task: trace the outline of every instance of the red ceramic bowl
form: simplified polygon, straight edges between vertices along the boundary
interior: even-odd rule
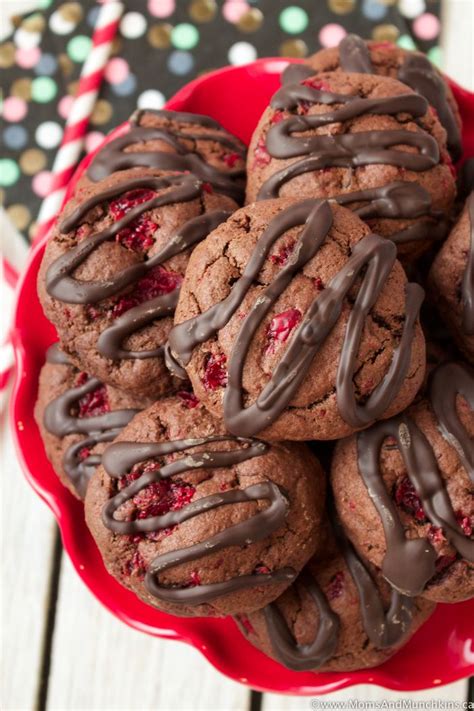
[[[439,605],[434,615],[401,652],[380,667],[351,673],[299,673],[287,670],[252,647],[241,635],[231,619],[183,619],[164,614],[146,605],[121,586],[107,573],[95,544],[84,522],[83,507],[60,483],[46,457],[38,429],[33,418],[33,407],[37,393],[39,371],[44,361],[46,348],[56,339],[54,329],[44,317],[36,292],[36,279],[44,248],[44,241],[34,247],[19,286],[13,333],[16,356],[16,381],[11,413],[19,453],[28,481],[52,510],[60,526],[64,546],[80,576],[93,593],[110,611],[132,627],[154,635],[184,641],[198,648],[216,668],[231,678],[265,691],[314,695],[361,683],[372,683],[397,690],[417,690],[454,681],[474,673],[473,625],[474,601],[453,605]],[[279,74],[288,62],[280,59],[261,60],[246,66],[221,69],[185,86],[168,104],[168,108],[207,114],[218,120],[228,129],[247,142],[270,97],[279,86]],[[466,126],[474,116],[474,96],[453,85]],[[466,155],[474,155],[474,134],[464,136]],[[82,173],[90,160],[90,155],[78,168],[75,179]],[[112,137],[128,129],[126,123],[113,132]]]

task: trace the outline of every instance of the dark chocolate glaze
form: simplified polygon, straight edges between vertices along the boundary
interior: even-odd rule
[[[146,167],[169,171],[188,172],[205,182],[209,182],[217,192],[228,195],[240,203],[243,201],[245,170],[222,171],[205,162],[198,153],[187,148],[181,141],[210,141],[236,153],[244,160],[246,152],[243,144],[236,138],[227,133],[219,124],[208,117],[189,113],[147,109],[143,111],[137,111],[131,118],[131,127],[128,132],[107,143],[98,153],[87,170],[87,176],[94,182],[101,180],[115,172],[137,167]],[[174,129],[170,126],[157,127],[141,126],[145,114],[153,114],[181,124],[189,124],[215,130],[211,133],[196,133]],[[157,140],[163,141],[172,148],[173,152],[156,150],[142,151],[126,151],[129,147]]]
[[[341,69],[346,72],[351,72],[372,74],[374,73],[369,50],[365,41],[355,34],[347,34],[341,41],[339,45],[339,60]]]
[[[364,629],[369,639],[375,647],[382,649],[389,648],[399,644],[412,626],[414,607],[412,599],[392,589],[389,608],[386,613],[380,591],[362,560],[347,539],[338,520],[331,514],[332,526],[339,546],[359,595],[359,607]],[[264,613],[268,632],[274,653],[286,667],[299,671],[317,669],[333,658],[337,649],[340,627],[339,617],[332,609],[325,595],[307,566],[298,577],[295,585],[301,586],[308,592],[317,608],[319,615],[318,631],[313,642],[305,645],[297,643],[276,603],[266,606]]]
[[[352,210],[364,220],[379,219],[415,219],[419,217],[426,216],[432,219],[413,224],[388,236],[394,242],[398,245],[414,241],[427,239],[435,241],[444,239],[449,229],[449,223],[442,211],[432,209],[431,195],[419,184],[407,181],[395,181],[383,186],[339,195],[333,198],[338,204],[350,207],[354,203],[366,203]]]
[[[398,71],[398,79],[423,96],[434,109],[447,134],[447,143],[450,153],[455,161],[461,157],[462,149],[460,130],[452,109],[447,99],[446,85],[442,77],[436,70],[428,58],[419,53],[409,53]]]
[[[92,304],[117,294],[172,257],[192,247],[229,216],[227,211],[215,211],[201,215],[186,222],[161,250],[148,260],[129,266],[112,278],[104,281],[80,281],[73,276],[74,272],[102,243],[115,237],[117,233],[146,211],[163,206],[195,199],[201,195],[202,183],[190,174],[177,176],[132,178],[97,194],[80,204],[60,225],[61,232],[65,234],[77,229],[89,211],[95,207],[128,191],[139,188],[148,188],[157,191],[157,196],[132,208],[124,217],[103,230],[92,234],[78,243],[50,265],[46,275],[46,288],[49,295],[65,303]],[[121,347],[124,340],[133,333],[156,319],[174,314],[179,289],[169,294],[164,294],[128,310],[100,334],[97,343],[97,349],[103,356],[113,360],[124,359],[141,359],[159,356],[162,352],[162,346],[146,351],[131,351]]]
[[[79,495],[84,498],[88,482],[101,460],[101,455],[93,454],[81,459],[79,455],[82,449],[89,449],[102,442],[111,442],[139,410],[133,409],[115,410],[99,416],[79,418],[70,414],[72,410],[83,396],[95,390],[103,384],[97,378],[89,378],[84,384],[68,390],[48,404],[44,412],[43,419],[44,425],[47,431],[59,438],[74,434],[81,434],[86,436],[67,449],[63,458],[63,468]],[[46,358],[49,363],[73,367],[56,343],[48,349]]]
[[[456,402],[457,396],[462,396],[467,402],[470,408],[474,411],[474,375],[471,369],[465,364],[451,362],[440,366],[434,372],[431,378],[429,394],[432,408],[438,420],[441,432],[450,445],[454,447],[464,467],[468,473],[472,482],[474,483],[474,442],[464,427],[458,415]]]
[[[168,362],[177,362],[180,367],[188,365],[194,348],[213,336],[226,325],[240,306],[263,266],[274,243],[288,230],[299,225],[303,226],[299,239],[299,246],[269,286],[264,289],[243,320],[230,357],[227,386],[224,395],[224,420],[229,431],[240,436],[253,436],[275,421],[291,401],[301,385],[315,356],[339,318],[345,297],[357,281],[362,277],[360,287],[349,317],[339,363],[336,386],[338,407],[344,420],[355,428],[367,426],[385,412],[402,385],[410,363],[411,346],[417,317],[424,291],[417,284],[408,284],[406,290],[406,317],[402,335],[386,376],[374,390],[364,405],[359,405],[355,398],[353,380],[356,359],[366,317],[374,305],[396,260],[396,247],[392,242],[373,234],[366,237],[354,246],[351,255],[341,270],[315,299],[291,337],[286,351],[254,404],[243,407],[242,373],[247,353],[258,327],[299,270],[312,259],[323,244],[332,225],[332,212],[327,201],[311,199],[292,205],[274,218],[258,241],[241,277],[233,286],[227,298],[198,316],[175,326],[169,336]]]
[[[421,593],[435,573],[436,553],[427,538],[407,539],[396,508],[381,476],[379,461],[381,449],[385,439],[391,437],[395,439],[410,479],[422,504],[426,517],[433,525],[442,529],[446,538],[462,558],[474,563],[474,542],[465,536],[458,522],[437,464],[436,456],[427,438],[411,418],[406,413],[388,421],[379,423],[357,435],[358,467],[370,497],[382,521],[386,542],[386,551],[381,570],[393,587],[407,595],[413,596]],[[474,380],[465,367],[448,364],[439,367],[433,376],[433,385],[430,394],[435,415],[442,409],[442,418],[440,425],[444,436],[458,451],[462,451],[464,461],[472,462],[473,451],[472,442],[467,435],[459,432],[461,426],[456,411],[456,399],[454,393],[464,394],[467,390],[471,405],[474,391]]]
[[[160,601],[198,605],[238,590],[293,579],[297,575],[293,569],[285,568],[270,573],[242,575],[220,583],[204,584],[193,587],[173,587],[161,585],[158,580],[160,573],[180,564],[200,559],[210,553],[232,546],[248,545],[266,538],[283,525],[288,512],[288,500],[278,486],[271,482],[252,485],[242,490],[233,490],[204,497],[186,505],[181,509],[150,518],[131,521],[118,521],[114,515],[117,510],[146,486],[163,479],[197,469],[228,467],[261,455],[267,451],[269,445],[257,440],[236,438],[226,435],[157,443],[142,443],[120,442],[110,446],[103,455],[103,464],[108,475],[114,478],[121,478],[135,465],[141,462],[213,443],[230,441],[239,444],[240,448],[229,451],[206,451],[183,456],[152,471],[148,471],[113,497],[103,508],[102,517],[105,526],[114,533],[128,535],[156,532],[168,527],[176,525],[217,507],[250,501],[266,500],[270,505],[243,522],[237,523],[199,543],[160,555],[153,560],[146,573],[145,581],[146,589]]]
[[[425,131],[421,132],[397,130],[369,131],[331,135],[299,135],[305,132],[328,124],[347,121],[366,114],[395,116],[400,113],[406,113],[417,119],[425,115],[429,106],[425,98],[416,94],[404,94],[391,97],[369,98],[334,93],[314,88],[305,84],[285,84],[272,98],[271,105],[273,109],[293,112],[301,102],[325,104],[343,104],[340,108],[320,114],[306,115],[292,114],[270,127],[266,137],[266,149],[273,158],[288,159],[303,156],[303,158],[271,175],[260,188],[258,199],[267,199],[277,197],[283,184],[298,175],[328,167],[354,167],[377,164],[391,164],[415,171],[425,171],[438,164],[440,158],[438,145],[435,139]],[[410,153],[391,148],[398,145],[407,145],[419,150]]]
[[[466,335],[474,335],[474,192],[472,192],[466,201],[469,221],[469,246],[465,271],[463,276],[462,285],[462,301],[463,307],[462,326],[463,330]]]

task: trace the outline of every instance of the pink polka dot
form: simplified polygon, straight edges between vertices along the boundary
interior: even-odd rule
[[[50,171],[41,171],[33,177],[32,182],[32,188],[35,193],[40,197],[46,197],[49,193],[52,187],[53,175]]]
[[[227,0],[224,5],[222,9],[222,13],[225,19],[229,22],[233,23],[237,23],[240,19],[250,8],[248,4],[245,0]]]
[[[319,38],[320,44],[324,47],[333,47],[338,45],[339,43],[345,36],[347,34],[345,29],[340,25],[335,23],[331,23],[322,27],[319,33]]]
[[[27,103],[22,99],[18,97],[11,96],[6,98],[3,105],[3,116],[5,120],[13,122],[17,122],[22,120],[26,116],[27,112]]]
[[[85,149],[88,153],[93,151],[103,142],[104,138],[104,134],[98,131],[92,131],[87,134],[85,138]]]
[[[58,103],[58,112],[61,117],[65,119],[67,118],[71,110],[72,106],[74,102],[74,97],[70,95],[64,95]]]
[[[438,18],[431,13],[424,13],[414,20],[413,25],[413,30],[416,36],[423,40],[431,40],[437,37],[440,31],[440,23]]]
[[[124,59],[120,58],[112,58],[108,63],[105,70],[105,77],[108,82],[112,84],[119,84],[124,81],[127,77],[129,73],[129,65]]]
[[[148,0],[148,10],[152,16],[163,18],[167,17],[173,13],[175,9],[175,0]]]
[[[20,67],[25,68],[31,68],[36,65],[39,60],[41,56],[40,48],[36,47],[26,49],[16,49],[15,56],[16,62]]]

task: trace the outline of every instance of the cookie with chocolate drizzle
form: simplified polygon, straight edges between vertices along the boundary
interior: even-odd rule
[[[307,564],[294,583],[274,602],[253,614],[237,616],[236,623],[249,642],[286,667],[295,671],[350,671],[380,665],[404,645],[433,612],[435,604],[421,598],[410,598],[395,591],[375,568],[362,560],[340,530],[335,539],[331,533],[324,549],[324,555],[315,557]]]
[[[445,132],[424,97],[394,79],[374,75],[337,72],[312,76],[286,83],[274,96],[254,132],[248,152],[247,202],[282,197],[301,199],[305,197],[332,198],[356,212],[377,234],[395,241],[400,256],[408,260],[419,256],[435,241],[443,238],[448,231],[450,210],[454,201],[456,189],[445,141]],[[309,72],[298,64],[295,70]]]
[[[83,499],[90,478],[100,463],[104,449],[134,417],[137,413],[152,402],[131,396],[104,384],[74,366],[55,343],[47,351],[45,364],[40,372],[38,397],[35,407],[35,416],[48,456],[56,473],[63,484],[77,497]]]
[[[458,346],[463,352],[470,362],[474,364],[474,192],[470,193],[458,221],[435,258],[429,274],[430,296]]]
[[[451,362],[440,366],[433,372],[425,398],[404,413],[337,444],[331,470],[331,477],[336,506],[346,533],[359,552],[380,569],[387,580],[398,590],[410,596],[420,595],[435,601],[452,603],[474,597],[474,373],[467,365]]]
[[[236,438],[226,432],[222,424],[214,420],[196,399],[174,397],[159,401],[137,416],[103,455],[102,466],[91,479],[86,496],[86,519],[110,573],[147,603],[177,615],[220,616],[258,609],[279,596],[316,551],[324,506],[325,478],[318,461],[304,444],[288,443],[269,444],[253,438]]]
[[[238,436],[261,436],[267,439],[311,440],[340,438],[401,411],[412,402],[422,381],[425,367],[424,340],[417,316],[424,292],[417,284],[408,284],[393,243],[369,232],[367,226],[350,211],[334,203],[315,199],[297,202],[287,199],[257,202],[236,212],[197,247],[190,259],[167,348],[168,365],[177,375],[187,373],[198,397],[215,416],[223,419],[228,430]]]
[[[242,142],[223,128],[218,122],[206,116],[177,111],[145,109],[136,111],[130,119],[128,129],[112,140],[107,142],[96,155],[79,182],[79,187],[98,182],[118,171],[145,168],[177,172],[191,173],[201,180],[210,184],[215,192],[229,196],[241,205],[245,189],[245,171],[246,149]]]
[[[426,99],[435,112],[447,134],[447,145],[454,162],[461,157],[462,148],[461,141],[461,120],[457,104],[449,85],[441,73],[423,53],[404,49],[389,41],[363,40],[355,34],[347,34],[336,47],[322,49],[307,59],[305,65],[315,73],[338,72],[366,73],[392,77],[404,83]]]
[[[181,283],[192,248],[236,208],[236,203],[229,197],[215,193],[210,185],[189,174],[172,173],[143,168],[121,171],[78,191],[67,205],[46,247],[38,282],[39,296],[46,314],[57,328],[62,347],[75,365],[95,375],[102,381],[138,396],[158,397],[172,390],[173,382],[164,364],[163,351],[171,325]]]

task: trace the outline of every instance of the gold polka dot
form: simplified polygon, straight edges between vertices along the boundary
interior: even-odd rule
[[[5,190],[2,188],[0,188],[0,205],[4,206],[5,196]]]
[[[29,175],[34,175],[45,167],[47,161],[45,153],[38,149],[28,149],[22,153],[19,159],[19,165],[24,174]]]
[[[193,0],[189,7],[189,14],[192,19],[197,22],[209,22],[215,17],[217,10],[217,5],[215,0]]]
[[[67,86],[68,95],[69,94],[75,96],[77,92],[79,82],[77,81],[73,81],[75,82],[70,82]]]
[[[32,241],[36,236],[37,227],[38,225],[36,221],[32,222],[28,229],[28,235],[30,240]]]
[[[21,25],[22,29],[30,32],[41,33],[44,31],[45,25],[45,19],[40,13],[36,13],[22,20]]]
[[[111,52],[112,55],[116,55],[120,54],[122,49],[123,45],[122,39],[117,35],[112,41]]]
[[[31,215],[29,209],[25,205],[19,204],[13,204],[7,208],[6,212],[9,218],[16,227],[20,230],[24,230],[29,224],[31,219]]]
[[[95,125],[102,125],[106,123],[111,119],[112,115],[112,108],[111,104],[107,101],[103,99],[99,99],[96,104],[94,108],[93,112],[91,116],[91,123]]]
[[[74,64],[67,54],[61,53],[58,57],[58,61],[60,69],[62,74],[65,78],[69,77],[72,73],[74,68]]]
[[[258,8],[252,8],[246,12],[242,15],[237,23],[237,27],[243,32],[248,33],[254,32],[260,28],[263,22],[264,18],[263,14]]]
[[[355,0],[329,0],[328,4],[331,11],[337,14],[345,14],[350,12],[354,9],[355,5]]]
[[[24,18],[20,15],[14,15],[10,17],[10,21],[14,28],[16,29],[20,27]]]
[[[375,27],[372,32],[372,38],[377,41],[386,41],[395,42],[399,35],[399,29],[395,25],[391,24],[382,24]]]
[[[283,42],[280,46],[280,55],[286,57],[292,57],[299,58],[307,56],[308,52],[308,48],[306,44],[303,40],[299,39],[290,39]]]
[[[391,6],[396,4],[398,0],[378,0],[379,3],[386,6]]]
[[[13,42],[6,42],[0,46],[0,68],[8,68],[12,66],[15,62],[15,48]]]
[[[151,45],[156,48],[163,49],[169,47],[171,43],[171,39],[172,25],[165,23],[159,23],[161,24],[156,24],[151,27],[148,32],[147,35],[148,40]]]
[[[79,2],[68,2],[61,5],[58,9],[58,11],[64,20],[76,24],[81,20],[83,15],[83,11]]]
[[[31,99],[31,89],[32,79],[24,77],[13,82],[10,90],[10,94],[28,101]]]

